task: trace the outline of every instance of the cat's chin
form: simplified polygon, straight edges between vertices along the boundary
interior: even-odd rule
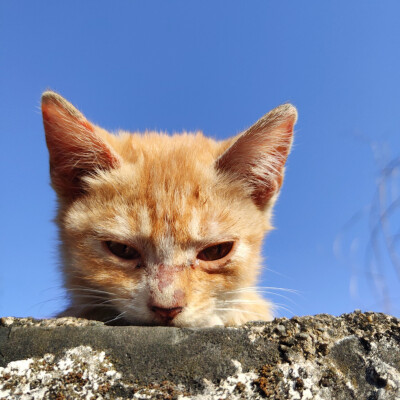
[[[172,326],[181,327],[205,327],[222,326],[224,325],[222,320],[216,315],[210,315],[202,318],[198,318],[190,320],[189,318],[182,321],[178,320],[174,321]]]

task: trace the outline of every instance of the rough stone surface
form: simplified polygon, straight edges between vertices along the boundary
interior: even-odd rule
[[[400,399],[400,320],[384,314],[355,312],[337,317],[323,314],[312,317],[295,317],[291,319],[277,319],[271,322],[250,323],[240,327],[192,329],[188,328],[119,326],[107,326],[99,322],[70,318],[47,320],[4,318],[0,319],[0,399],[197,399],[368,399]]]

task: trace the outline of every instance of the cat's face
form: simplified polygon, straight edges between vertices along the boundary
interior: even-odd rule
[[[60,206],[58,220],[61,235],[65,284],[71,295],[70,314],[96,319],[123,319],[133,324],[149,324],[183,326],[206,326],[234,324],[256,319],[270,319],[271,313],[268,304],[247,288],[253,287],[259,271],[261,242],[266,231],[270,229],[270,212],[282,182],[284,162],[289,151],[296,112],[291,106],[259,122],[243,135],[223,142],[216,142],[200,134],[168,136],[152,133],[114,136],[88,122],[77,110],[54,92],[46,92],[43,97],[43,110],[47,141],[50,153],[52,183],[58,194]],[[270,130],[269,144],[264,138],[263,130]]]

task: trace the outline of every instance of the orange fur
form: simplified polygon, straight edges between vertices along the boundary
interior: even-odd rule
[[[272,319],[272,305],[250,288],[254,287],[261,265],[260,251],[263,238],[271,228],[271,212],[282,182],[285,162],[291,146],[293,129],[297,116],[295,108],[290,105],[283,105],[272,111],[245,132],[231,139],[219,142],[205,137],[199,132],[170,136],[153,132],[113,135],[87,121],[84,116],[62,97],[53,92],[44,92],[42,106],[47,143],[49,148],[52,183],[58,195],[59,207],[57,220],[60,232],[64,279],[71,301],[70,307],[61,314],[131,324],[167,324],[177,326],[203,326],[240,324],[253,319]],[[110,241],[137,251],[134,259],[124,259],[109,250]],[[202,251],[221,251],[220,243],[225,243],[228,253],[211,260],[204,259]]]

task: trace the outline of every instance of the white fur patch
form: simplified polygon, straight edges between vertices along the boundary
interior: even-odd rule
[[[128,220],[126,216],[116,215],[110,225],[115,225],[113,226],[112,227],[114,232],[116,232],[119,237],[123,236],[127,238],[128,238],[132,235],[132,231]]]
[[[100,234],[106,236],[114,237],[124,241],[129,239],[133,235],[133,231],[131,226],[129,222],[129,218],[127,210],[121,207],[118,210],[118,214],[111,218],[106,219],[102,220],[98,217],[93,221],[97,221],[93,228]]]
[[[217,221],[215,220],[210,220],[207,225],[207,236],[212,237],[218,238],[221,234],[220,229],[220,227]]]
[[[236,261],[237,260],[242,262],[246,262],[248,260],[250,253],[250,249],[248,245],[242,241],[239,241],[234,255]]]
[[[90,222],[91,215],[91,211],[82,203],[77,202],[72,206],[67,215],[66,222],[66,227],[71,230],[76,231],[84,230]]]

